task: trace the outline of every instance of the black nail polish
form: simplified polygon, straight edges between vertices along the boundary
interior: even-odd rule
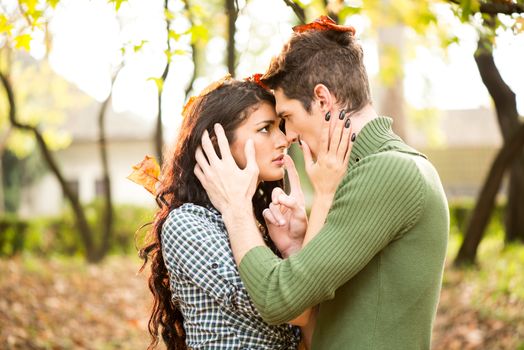
[[[344,118],[346,113],[345,109],[342,109],[339,114],[339,120],[345,119]]]
[[[328,111],[325,115],[325,120],[328,121],[329,121],[331,116],[330,111]]]
[[[351,137],[351,141],[354,142],[356,138],[356,134],[354,132]]]
[[[349,128],[351,124],[351,120],[349,119],[348,118],[345,122],[345,128]]]

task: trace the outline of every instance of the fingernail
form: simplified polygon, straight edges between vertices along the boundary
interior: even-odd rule
[[[356,134],[354,132],[351,137],[351,141],[354,142],[356,138]]]
[[[325,120],[328,121],[329,121],[331,116],[330,111],[328,111],[325,115]]]
[[[345,119],[344,118],[346,113],[345,109],[342,109],[339,114],[339,120]]]
[[[345,128],[349,128],[351,124],[351,120],[349,119],[347,119],[345,123]]]

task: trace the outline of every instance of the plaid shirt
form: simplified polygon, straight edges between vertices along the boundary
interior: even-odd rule
[[[162,235],[163,256],[170,276],[170,285],[173,301],[179,306],[184,318],[187,346],[193,349],[297,349],[300,338],[299,329],[288,324],[272,326],[265,323],[252,303],[240,278],[233,256],[225,226],[219,212],[213,208],[208,209],[191,203],[187,203],[171,212],[163,226]]]

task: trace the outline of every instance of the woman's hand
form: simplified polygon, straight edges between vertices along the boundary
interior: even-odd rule
[[[320,146],[316,161],[313,160],[309,147],[303,140],[301,143],[304,155],[305,165],[305,169],[314,189],[315,195],[315,199],[326,198],[333,198],[335,192],[339,184],[346,173],[348,165],[353,142],[351,141],[352,129],[350,119],[346,118],[341,119],[337,118],[331,121],[328,120],[323,122],[320,141]],[[330,122],[335,124],[333,131],[330,136]],[[345,115],[343,113],[337,115]]]
[[[210,200],[217,210],[224,214],[227,210],[234,211],[239,208],[244,209],[252,207],[252,198],[256,190],[259,170],[255,160],[255,148],[252,140],[247,140],[245,147],[245,152],[247,163],[245,169],[240,169],[236,163],[231,153],[228,141],[224,131],[220,124],[215,124],[214,127],[218,145],[220,150],[221,158],[217,155],[206,130],[202,137],[202,148],[198,147],[195,155],[197,163],[194,169],[195,174],[208,194]]]
[[[288,155],[285,155],[284,160],[290,183],[290,194],[288,195],[280,188],[275,188],[272,193],[272,202],[267,209],[262,212],[265,219],[269,234],[273,242],[285,258],[301,249],[304,237],[307,227],[307,217],[305,209],[305,199],[301,188],[298,174],[293,161]]]

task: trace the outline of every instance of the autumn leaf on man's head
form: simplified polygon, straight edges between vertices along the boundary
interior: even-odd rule
[[[133,166],[133,171],[127,178],[132,181],[144,187],[148,191],[154,195],[156,194],[156,186],[159,181],[160,171],[160,167],[158,163],[154,157],[146,155],[144,159],[139,163]]]

